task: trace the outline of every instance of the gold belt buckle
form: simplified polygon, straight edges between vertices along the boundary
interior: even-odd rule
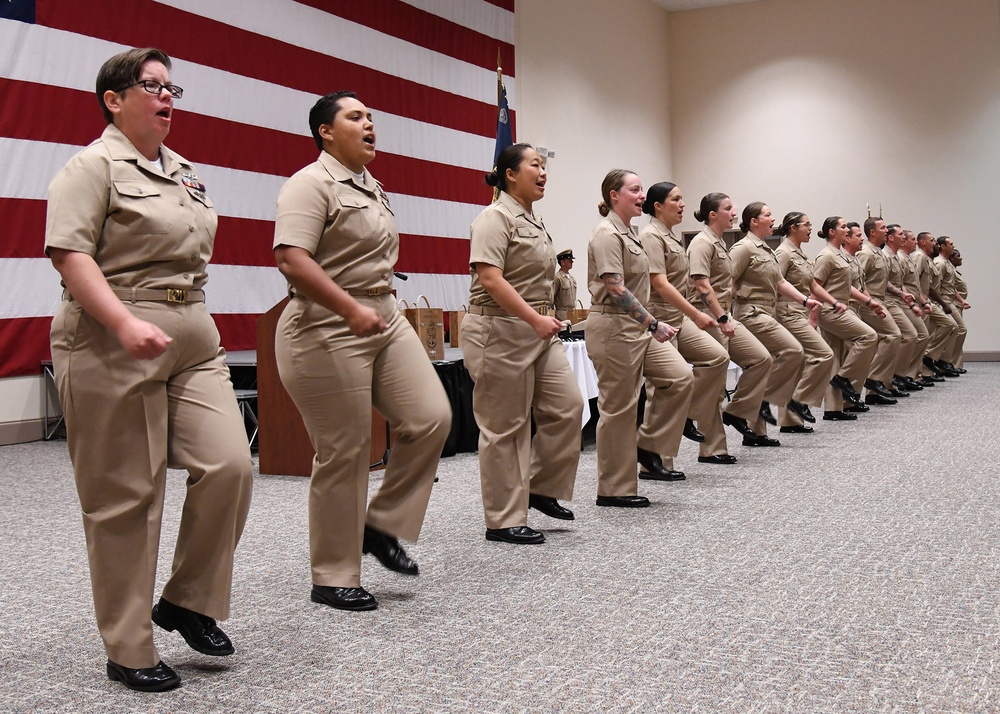
[[[167,296],[167,302],[176,303],[187,303],[187,291],[182,289],[166,288]]]
[[[367,289],[367,296],[378,296],[382,294],[382,288],[378,287],[372,288]]]

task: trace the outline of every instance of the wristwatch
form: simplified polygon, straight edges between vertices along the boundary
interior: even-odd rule
[[[650,324],[647,329],[649,333],[655,333],[658,327],[658,320],[654,318]]]
[[[729,315],[725,313],[724,314],[718,317],[716,321],[717,321],[717,324],[721,325],[726,323],[729,319]]]

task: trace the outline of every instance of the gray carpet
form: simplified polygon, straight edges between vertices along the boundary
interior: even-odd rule
[[[185,679],[181,689],[159,694],[136,694],[105,678],[103,650],[94,623],[81,522],[64,441],[0,447],[0,583],[0,710],[13,711],[497,712],[983,712],[1000,710],[1000,489],[997,478],[1000,364],[976,363],[966,375],[889,407],[876,407],[854,424],[820,422],[813,436],[783,435],[780,449],[748,449],[729,438],[739,463],[731,467],[697,465],[695,445],[686,441],[676,466],[689,473],[687,482],[639,484],[654,506],[637,511],[596,508],[596,459],[593,445],[581,455],[574,523],[556,522],[532,511],[528,521],[548,534],[543,546],[512,546],[484,541],[476,455],[443,459],[422,538],[408,550],[420,562],[422,576],[406,580],[366,557],[362,581],[381,601],[377,612],[346,613],[309,603],[305,478],[257,477],[251,515],[237,558],[233,616],[224,626],[238,648],[235,656],[216,659],[194,653],[177,634],[155,630],[162,657]],[[161,582],[169,566],[183,492],[184,474],[170,473],[160,567]]]

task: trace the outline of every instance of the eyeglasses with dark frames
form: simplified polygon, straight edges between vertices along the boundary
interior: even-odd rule
[[[183,88],[172,84],[162,84],[155,80],[149,79],[141,80],[118,90],[119,93],[134,86],[140,86],[147,92],[154,95],[158,95],[165,89],[175,99],[181,99],[184,92]]]

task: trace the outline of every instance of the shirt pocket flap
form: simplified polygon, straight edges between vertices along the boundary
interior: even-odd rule
[[[139,198],[160,195],[161,191],[152,183],[141,181],[114,180],[113,183],[117,192],[124,196]]]
[[[362,196],[349,193],[338,194],[337,199],[340,205],[346,208],[359,209],[364,209],[370,205],[369,200]]]

